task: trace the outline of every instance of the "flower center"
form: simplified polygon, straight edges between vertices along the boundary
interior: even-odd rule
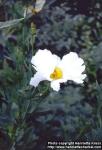
[[[55,67],[54,72],[50,74],[50,78],[54,80],[61,79],[63,77],[63,73],[61,69],[59,67]]]

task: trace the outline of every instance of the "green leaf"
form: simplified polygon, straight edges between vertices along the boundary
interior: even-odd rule
[[[16,25],[23,20],[25,19],[23,18],[19,18],[21,19],[16,19],[8,21],[2,22],[0,22],[0,29],[6,28],[12,26]]]

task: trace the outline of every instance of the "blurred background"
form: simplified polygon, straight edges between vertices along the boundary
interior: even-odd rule
[[[26,0],[0,0],[0,150],[47,150],[47,142],[52,141],[72,142],[77,141],[102,141],[102,20],[102,4],[101,0],[84,0],[86,1],[78,0]],[[36,89],[30,86],[29,83],[30,79],[35,72],[30,62],[32,57],[37,51],[39,49],[45,49],[45,48],[50,50],[53,53],[61,57],[70,52],[70,51],[78,53],[80,57],[85,60],[87,78],[85,80],[83,85],[78,85],[71,81],[61,85],[61,90],[58,92],[54,92],[50,87],[48,82],[42,82]]]

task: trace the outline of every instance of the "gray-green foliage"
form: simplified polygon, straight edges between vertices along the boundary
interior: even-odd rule
[[[55,140],[62,141],[90,140],[92,141],[96,140],[101,139],[102,119],[102,93],[101,95],[102,87],[102,83],[98,83],[97,72],[99,68],[102,69],[102,63],[101,59],[102,55],[102,46],[101,39],[102,33],[101,28],[101,24],[99,20],[95,20],[95,16],[90,16],[78,15],[72,16],[67,13],[67,9],[64,5],[63,7],[55,7],[51,10],[45,8],[45,12],[39,14],[42,20],[42,24],[36,32],[36,29],[34,30],[37,35],[38,42],[34,44],[35,40],[35,34],[32,34],[30,24],[32,20],[31,18],[22,22],[15,27],[6,29],[2,31],[2,35],[5,36],[4,41],[0,43],[5,48],[0,53],[0,58],[2,58],[0,62],[0,127],[1,125],[0,132],[6,137],[10,147],[12,147],[12,150],[20,149],[25,150],[45,150],[46,142],[50,140],[55,141]],[[50,87],[50,83],[46,81],[41,83],[36,89],[30,86],[29,82],[35,71],[33,69],[30,62],[32,56],[36,51],[33,46],[39,47],[43,47],[44,43],[46,47],[47,46],[52,47],[51,49],[54,53],[58,52],[58,55],[63,56],[65,52],[73,51],[77,51],[80,55],[85,61],[87,77],[83,85],[77,85],[74,83],[68,83],[62,86],[61,90],[57,92],[52,91]],[[17,7],[15,3],[15,9],[21,8],[25,7],[17,3]],[[17,16],[17,11],[12,16]],[[8,35],[11,35],[11,42],[10,40]],[[12,38],[12,33],[15,38],[15,39]],[[0,147],[3,142],[0,141]]]
[[[96,47],[95,45],[90,53],[90,58],[92,58],[97,68],[102,68],[102,43],[100,42]]]
[[[17,24],[23,20],[24,20],[24,18],[20,18],[20,19],[11,20],[11,21],[0,22],[0,29],[1,29],[13,26],[17,25]]]

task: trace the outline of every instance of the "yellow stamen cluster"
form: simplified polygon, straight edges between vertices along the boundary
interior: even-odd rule
[[[63,77],[63,73],[61,69],[59,67],[55,67],[54,72],[50,74],[50,78],[54,80],[61,79]]]

